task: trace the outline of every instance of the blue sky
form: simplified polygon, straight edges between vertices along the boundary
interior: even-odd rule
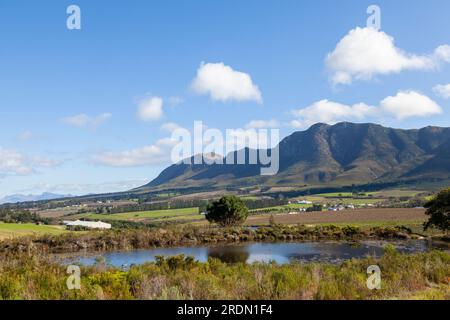
[[[209,127],[224,130],[251,127],[251,121],[259,120],[280,128],[282,137],[320,121],[332,123],[339,121],[374,122],[401,128],[417,128],[429,125],[449,126],[450,42],[450,2],[446,0],[422,1],[291,1],[285,0],[248,1],[208,1],[204,0],[178,1],[39,1],[0,0],[0,196],[17,193],[40,193],[45,191],[78,194],[124,190],[151,181],[169,162],[159,153],[152,157],[161,140],[171,135],[163,126],[169,123],[192,130],[194,120],[201,120]],[[381,30],[366,30],[367,6],[377,4],[381,10]],[[67,6],[77,4],[81,10],[81,30],[67,30]],[[211,82],[222,77],[230,81],[226,87]],[[364,52],[369,37],[375,46],[368,46],[375,54]],[[148,111],[139,116],[139,106]],[[345,75],[336,81],[335,74]],[[352,52],[354,42],[359,51]]]

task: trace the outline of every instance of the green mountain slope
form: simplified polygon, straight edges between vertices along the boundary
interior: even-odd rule
[[[355,183],[389,182],[397,180],[425,178],[434,178],[441,179],[450,177],[450,128],[428,127],[420,129],[408,130],[389,128],[374,124],[358,124],[345,122],[334,125],[317,124],[304,131],[295,132],[281,141],[279,145],[280,159],[280,170],[275,176],[260,176],[261,165],[238,165],[176,164],[167,168],[154,180],[143,188],[166,188],[212,186],[248,186],[261,184],[270,185],[298,185],[302,184],[315,185],[339,185]],[[247,159],[249,150],[245,150]]]

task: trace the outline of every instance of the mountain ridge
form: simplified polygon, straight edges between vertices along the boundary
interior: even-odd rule
[[[233,165],[183,164],[185,163],[171,165],[160,173],[157,178],[141,188],[156,188],[193,187],[210,185],[219,186],[250,186],[255,184],[284,185],[305,183],[314,185],[386,182],[422,178],[450,178],[450,128],[433,126],[416,129],[397,129],[371,123],[360,123],[342,122],[334,125],[329,125],[321,123],[315,124],[306,130],[295,132],[281,140],[279,144],[280,165],[279,172],[273,176],[259,176],[262,164]],[[224,157],[235,156],[235,152]],[[246,157],[249,151],[245,149]]]
[[[28,195],[20,194],[16,194],[10,195],[0,198],[0,205],[5,204],[12,204],[24,202],[40,201],[45,200],[53,200],[73,197],[73,195],[54,194],[54,193],[45,192],[39,195],[34,195],[30,194]]]

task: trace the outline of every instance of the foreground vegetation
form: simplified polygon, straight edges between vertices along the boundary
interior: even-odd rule
[[[290,264],[286,265],[268,264],[226,264],[212,258],[206,263],[199,263],[188,257],[178,256],[165,259],[160,257],[157,262],[132,267],[126,271],[109,267],[100,262],[93,266],[81,268],[81,290],[68,290],[66,268],[53,262],[47,257],[38,255],[16,254],[0,259],[0,299],[237,299],[241,300],[274,299],[386,299],[399,298],[450,299],[450,254],[436,251],[411,255],[402,255],[389,247],[381,259],[369,258],[357,260],[349,260],[340,265],[320,264]],[[369,290],[366,285],[367,275],[366,270],[369,265],[378,265],[381,269],[381,290]]]
[[[380,227],[362,228],[350,226],[337,226],[333,225],[315,226],[296,225],[292,226],[274,225],[270,227],[263,227],[255,229],[242,227],[226,228],[179,226],[164,229],[158,228],[127,229],[103,231],[93,231],[82,233],[71,232],[59,235],[32,236],[11,239],[0,242],[0,252],[14,253],[19,252],[33,252],[37,254],[44,252],[74,252],[82,250],[96,251],[125,250],[141,249],[159,247],[192,246],[204,244],[227,243],[254,242],[297,241],[337,240],[352,241],[374,239],[407,239],[417,237],[408,228],[400,226],[390,227]]]

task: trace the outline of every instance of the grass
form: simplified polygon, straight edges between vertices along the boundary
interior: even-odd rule
[[[434,287],[430,287],[416,292],[410,293],[405,293],[398,297],[398,299],[405,300],[448,300],[450,299],[449,295],[450,291],[450,285],[446,284],[441,284],[443,285],[438,285]]]
[[[131,221],[138,220],[156,219],[160,219],[164,218],[171,219],[175,217],[180,218],[184,216],[196,216],[199,212],[199,208],[183,208],[181,209],[155,210],[151,211],[131,212],[126,213],[110,214],[99,214],[91,213],[75,215],[70,217],[73,220],[78,219],[103,220]]]
[[[276,223],[289,225],[302,224],[312,224],[316,225],[331,224],[363,224],[367,223],[376,224],[386,224],[393,225],[406,222],[422,224],[427,218],[423,210],[415,209],[407,209],[399,208],[395,209],[385,208],[369,208],[365,209],[346,210],[338,212],[312,212],[300,213],[293,215],[287,214],[267,213],[250,215],[245,224],[254,226],[259,225],[269,225],[270,218],[273,214]]]
[[[389,190],[384,190],[376,192],[372,192],[373,196],[388,197],[413,197],[421,193],[426,192],[422,190],[418,190],[398,189],[391,189]]]
[[[141,300],[267,300],[353,300],[392,299],[449,299],[450,257],[448,253],[435,251],[410,255],[400,254],[391,248],[386,248],[384,256],[379,259],[371,258],[349,260],[339,265],[319,263],[278,265],[273,263],[235,264],[227,264],[213,258],[204,263],[200,263],[189,257],[179,256],[158,259],[157,262],[133,266],[127,271],[106,266],[100,262],[93,266],[81,268],[81,290],[68,290],[66,283],[68,275],[66,267],[57,264],[46,256],[11,255],[6,259],[0,259],[0,299],[11,300],[126,300],[130,299]],[[382,285],[380,290],[369,290],[366,285],[367,269],[369,265],[378,265],[382,271]]]
[[[53,226],[29,224],[18,224],[0,223],[0,240],[18,237],[21,236],[38,235],[42,235],[46,234],[55,235],[61,234],[67,232],[63,226]]]
[[[329,226],[334,225],[339,227],[343,227],[348,226],[358,228],[363,230],[380,227],[380,228],[384,228],[401,226],[410,229],[412,233],[421,235],[425,236],[429,236],[442,235],[442,231],[434,229],[429,229],[426,231],[423,230],[423,221],[419,220],[417,221],[413,221],[407,220],[403,221],[399,220],[400,221],[381,221],[363,222],[349,223],[317,224],[323,226]]]
[[[159,219],[155,219],[154,222],[158,222],[177,221],[186,223],[188,222],[200,220],[206,220],[204,215],[196,214],[191,214],[189,215],[183,215],[171,217],[167,217]]]
[[[350,192],[337,192],[333,193],[328,193],[316,194],[315,196],[325,197],[329,198],[328,197],[336,198],[341,197],[352,197],[353,194]]]
[[[372,192],[362,192],[366,197],[369,196],[385,198],[392,197],[413,197],[419,194],[425,192],[422,190],[418,190],[398,189],[389,189],[385,190]],[[315,196],[330,198],[349,197],[353,196],[353,192],[336,192],[332,193],[328,193],[316,194]]]
[[[341,227],[334,225],[325,226],[285,225],[279,225],[254,229],[242,227],[227,228],[205,227],[195,227],[188,224],[174,226],[151,228],[80,232],[72,232],[63,234],[38,237],[20,237],[0,242],[0,253],[5,252],[26,252],[31,249],[36,253],[77,252],[81,250],[96,251],[127,250],[142,249],[158,247],[172,247],[190,245],[188,246],[223,243],[268,242],[281,241],[314,241],[318,239],[334,241],[353,241],[371,239],[403,239],[413,237],[407,231],[398,227],[361,229],[345,225]]]
[[[326,202],[328,203],[332,203],[348,205],[349,204],[358,205],[371,204],[375,204],[381,202],[386,199],[362,199],[344,198],[326,198]]]
[[[265,211],[269,210],[276,211],[297,210],[301,208],[307,208],[312,206],[309,204],[300,204],[292,203],[294,204],[289,204],[271,207],[261,208],[250,210],[252,213]]]

